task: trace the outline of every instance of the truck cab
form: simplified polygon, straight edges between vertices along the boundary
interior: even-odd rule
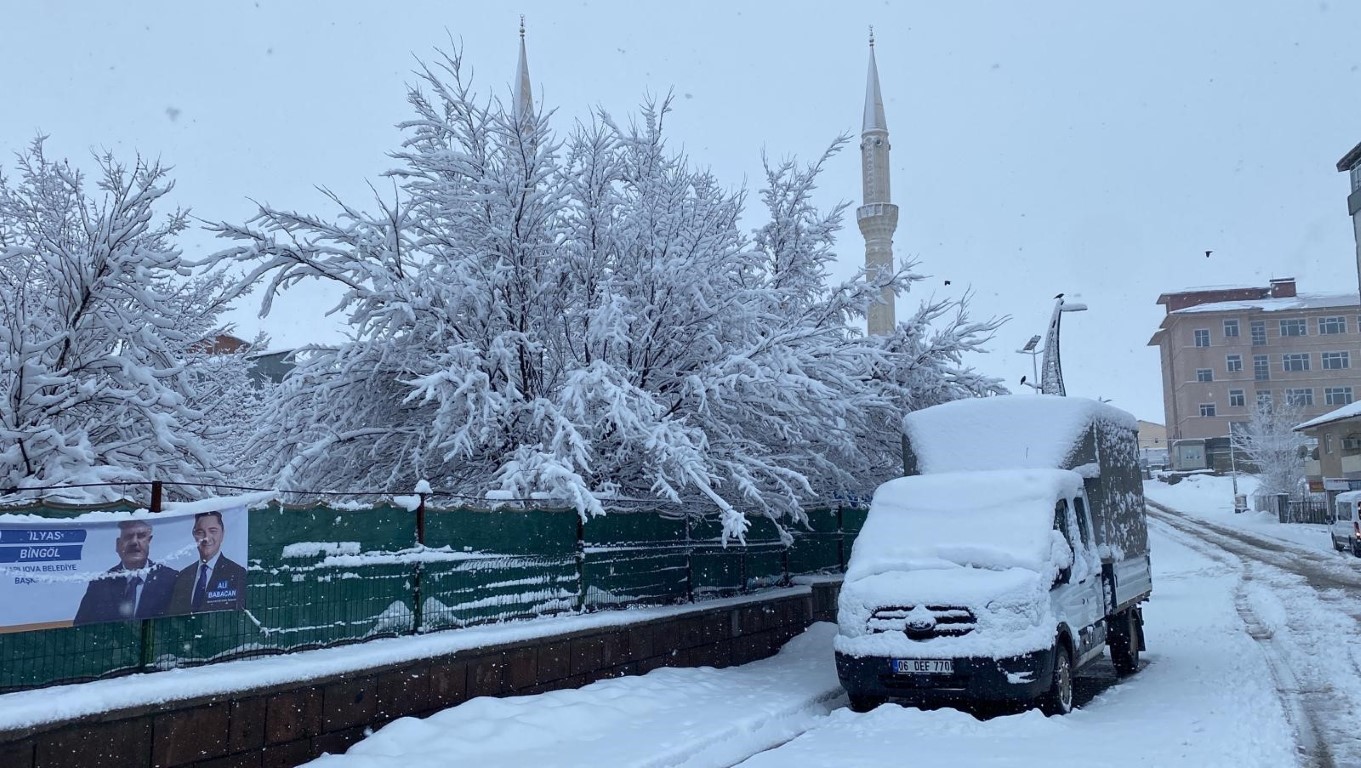
[[[1106,608],[1101,569],[1082,477],[1071,470],[1035,469],[904,477],[879,487],[852,556],[839,599],[839,632],[836,642],[837,667],[854,709],[865,710],[887,700],[957,704],[974,701],[1036,701],[1048,712],[1063,713],[1072,708],[1072,677],[1080,667],[1099,657],[1106,641]]]
[[[1137,672],[1143,641],[1141,604],[1151,595],[1152,584],[1135,421],[1131,415],[1094,400],[1039,395],[990,397],[947,403],[911,413],[904,420],[904,475],[878,487],[850,557],[838,604],[837,671],[854,709],[865,710],[887,700],[954,705],[992,701],[1033,702],[1052,715],[1071,710],[1073,676],[1108,650],[1118,674]]]

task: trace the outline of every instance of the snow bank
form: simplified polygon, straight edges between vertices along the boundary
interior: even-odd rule
[[[844,701],[829,646],[835,626],[821,622],[789,642],[776,656],[736,668],[661,668],[643,675],[600,681],[581,688],[507,698],[480,697],[423,719],[403,718],[389,724],[342,755],[327,755],[308,764],[314,768],[441,768],[454,765],[507,766],[688,766],[692,768],[731,766],[747,756],[784,743],[824,719],[833,708]]]

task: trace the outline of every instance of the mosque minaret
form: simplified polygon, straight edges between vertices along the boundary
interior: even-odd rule
[[[890,146],[874,51],[874,38],[871,30],[869,68],[860,148],[862,161],[863,191],[863,205],[857,209],[857,221],[865,241],[865,263],[869,277],[893,271],[892,237],[898,222],[898,207],[890,202]],[[893,289],[886,288],[882,291],[881,302],[870,307],[866,331],[871,335],[889,335],[896,326]]]

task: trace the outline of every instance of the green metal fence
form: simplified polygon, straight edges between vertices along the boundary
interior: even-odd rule
[[[718,521],[650,510],[620,511],[582,522],[575,511],[564,509],[472,509],[440,506],[434,495],[413,509],[387,504],[359,508],[270,506],[250,511],[247,610],[0,634],[0,692],[365,641],[374,638],[419,633],[523,618],[649,604],[679,603],[787,584],[794,575],[841,572],[866,512],[854,506],[809,509],[807,526],[791,530],[788,545],[771,519],[752,516],[745,544],[723,541]],[[7,511],[67,518],[86,510],[34,507]]]

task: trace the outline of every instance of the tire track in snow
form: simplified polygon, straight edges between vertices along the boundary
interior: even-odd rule
[[[1355,712],[1353,703],[1338,695],[1326,681],[1307,687],[1303,685],[1283,646],[1287,639],[1278,637],[1276,629],[1261,617],[1252,604],[1251,588],[1255,583],[1254,565],[1281,569],[1253,551],[1258,545],[1241,540],[1247,538],[1222,533],[1212,536],[1197,528],[1201,521],[1191,523],[1163,506],[1149,503],[1149,512],[1153,523],[1172,539],[1225,566],[1238,575],[1234,596],[1235,608],[1244,624],[1247,634],[1259,645],[1295,736],[1302,765],[1312,768],[1335,768],[1340,765],[1354,765],[1350,762],[1340,764],[1336,761],[1330,736],[1342,736],[1347,740],[1353,739],[1350,733],[1339,733],[1328,725],[1326,714]],[[1357,668],[1354,656],[1347,654],[1357,675],[1361,680],[1361,668]],[[1318,589],[1306,579],[1306,585]]]

